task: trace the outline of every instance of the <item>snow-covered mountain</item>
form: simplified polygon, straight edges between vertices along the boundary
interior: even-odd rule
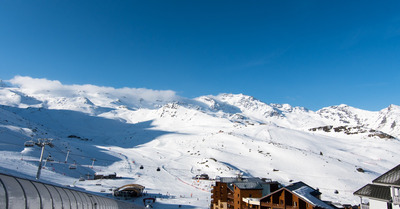
[[[17,76],[9,81],[0,83],[0,171],[34,178],[40,150],[36,147],[24,147],[24,141],[40,138],[53,138],[54,148],[46,148],[45,157],[51,156],[56,161],[48,161],[41,180],[76,186],[96,192],[110,193],[108,189],[128,183],[137,183],[145,185],[148,192],[160,197],[158,204],[159,208],[172,208],[178,204],[191,208],[208,208],[210,201],[210,182],[194,182],[191,177],[201,173],[208,173],[211,177],[222,176],[232,176],[241,171],[244,175],[271,178],[285,184],[294,181],[303,181],[314,187],[318,187],[323,194],[323,199],[345,203],[358,203],[351,193],[400,162],[398,151],[400,147],[400,106],[392,105],[380,111],[367,111],[344,105],[327,107],[315,112],[302,107],[293,107],[288,104],[267,104],[250,96],[239,94],[222,94],[215,96],[209,95],[191,99],[178,96],[172,91],[161,91],[126,88],[119,89],[89,85],[65,85],[57,81]],[[115,172],[124,178],[116,180],[102,180],[101,187],[97,181],[76,181],[80,176],[93,175],[94,172]],[[68,169],[71,164],[79,165],[77,170]],[[65,162],[67,151],[71,150],[69,159]]]

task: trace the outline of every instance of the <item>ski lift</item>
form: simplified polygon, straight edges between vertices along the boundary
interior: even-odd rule
[[[50,154],[46,159],[46,161],[53,162],[51,161],[55,161],[54,160]]]
[[[73,170],[71,169],[76,169],[77,168],[76,164],[71,164],[69,167],[69,169]]]
[[[158,166],[157,171],[160,171],[160,167],[159,168]]]
[[[26,141],[24,144],[25,147],[33,147],[35,144],[36,143],[32,140],[28,140],[30,141]]]
[[[143,164],[142,166],[141,164],[140,169],[144,169]]]

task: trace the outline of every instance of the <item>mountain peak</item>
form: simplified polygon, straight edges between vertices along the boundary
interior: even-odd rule
[[[389,105],[388,109],[387,107],[388,111],[393,111],[400,112],[400,106],[399,106],[392,104],[390,105]]]

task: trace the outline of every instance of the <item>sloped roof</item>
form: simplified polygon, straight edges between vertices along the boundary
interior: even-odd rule
[[[317,196],[321,194],[319,191],[314,189],[303,182],[300,181],[289,185],[274,192],[268,195],[261,198],[262,199],[263,199],[276,193],[283,190],[286,190],[296,195],[303,200],[316,207],[318,207],[328,209],[332,209],[334,208],[316,197]]]
[[[306,187],[313,189],[309,191],[313,196],[317,196],[321,194],[321,192],[318,192],[320,191],[314,189],[308,185],[301,181],[299,182],[298,182],[291,184],[287,186],[286,185],[286,189],[291,190],[289,191],[294,191],[300,188],[305,187]]]
[[[367,185],[361,188],[352,194],[359,196],[377,199],[382,200],[388,202],[391,200],[390,187],[388,186],[384,186],[372,184],[367,184]]]
[[[287,189],[291,191],[299,197],[306,201],[307,202],[317,207],[329,209],[333,209],[333,207],[324,202],[315,196],[322,194],[319,191],[314,189],[306,184],[302,182],[297,182],[293,184],[286,187]]]
[[[115,191],[127,191],[136,190],[134,191],[138,190],[141,191],[145,189],[145,187],[141,185],[137,184],[128,184],[123,186],[122,186],[116,189]]]
[[[371,182],[377,184],[393,185],[400,186],[400,164],[398,165],[392,169],[383,174]]]

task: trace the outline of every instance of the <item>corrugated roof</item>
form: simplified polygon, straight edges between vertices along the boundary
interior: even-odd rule
[[[400,164],[395,167],[387,172],[383,174],[371,182],[378,184],[380,184],[393,185],[400,186]]]
[[[371,184],[367,184],[367,185],[361,188],[352,194],[359,196],[377,199],[385,201],[387,201],[387,202],[391,200],[390,187],[388,186],[384,186]]]

